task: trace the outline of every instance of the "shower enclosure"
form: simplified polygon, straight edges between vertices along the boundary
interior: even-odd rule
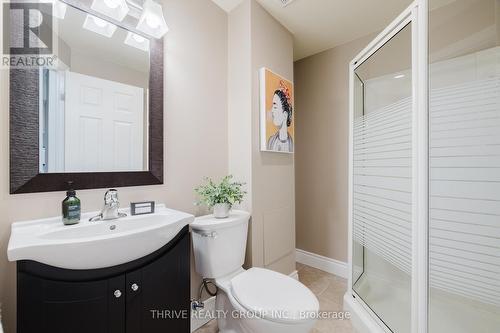
[[[419,0],[412,4],[350,63],[350,154],[349,191],[350,287],[345,297],[345,304],[353,316],[353,323],[360,332],[439,333],[500,332],[500,0]]]

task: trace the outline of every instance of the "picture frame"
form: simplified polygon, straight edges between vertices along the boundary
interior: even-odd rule
[[[259,74],[260,80],[260,141],[261,151],[288,154],[294,154],[295,133],[294,108],[294,86],[293,82],[274,72],[267,68],[262,67]]]

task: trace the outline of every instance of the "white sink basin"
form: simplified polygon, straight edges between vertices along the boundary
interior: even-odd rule
[[[95,216],[98,212],[82,214],[82,218],[79,224],[71,226],[64,226],[60,217],[13,223],[8,248],[8,261],[30,260],[65,269],[95,269],[109,267],[129,262],[143,257],[163,247],[179,233],[183,227],[194,221],[194,216],[189,214],[165,208],[163,205],[157,205],[155,214],[138,216],[131,216],[128,210],[120,210],[129,216],[117,220],[89,222],[89,218]]]

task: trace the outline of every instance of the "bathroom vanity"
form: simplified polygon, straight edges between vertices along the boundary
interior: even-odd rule
[[[130,9],[132,15],[122,14],[123,6],[106,7],[103,1],[65,0],[38,5],[37,9],[42,16],[39,31],[50,31],[57,47],[52,47],[52,42],[39,54],[53,54],[53,66],[26,68],[10,67],[9,156],[11,194],[66,191],[70,182],[74,185],[72,190],[112,188],[164,184],[164,50],[163,37],[166,29],[144,29],[144,17],[165,23],[159,3],[149,1]],[[19,333],[41,332],[82,333],[189,332],[190,280],[188,224],[195,219],[191,215],[158,206],[155,214],[131,217],[129,210],[119,210],[129,216],[108,221],[89,222],[100,212],[82,214],[80,224],[64,227],[61,217],[14,223],[8,247],[8,260],[17,262],[17,327]],[[113,9],[120,11],[119,17],[112,15]],[[103,221],[110,215],[101,213]]]
[[[19,333],[42,332],[100,333],[190,332],[190,266],[189,225],[194,219],[191,215],[160,207],[157,213],[145,216],[132,216],[117,220],[97,222],[87,222],[92,213],[82,215],[82,222],[75,226],[63,226],[60,218],[14,223],[8,250],[9,261],[17,261],[17,324]]]

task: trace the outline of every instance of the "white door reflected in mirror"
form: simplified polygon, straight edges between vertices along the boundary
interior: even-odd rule
[[[114,26],[113,33],[106,36],[84,26],[88,16],[86,12],[69,5],[63,18],[54,17],[55,33],[54,52],[57,56],[57,66],[49,68],[41,68],[39,78],[40,95],[39,106],[39,173],[119,172],[148,171],[148,120],[150,56],[149,41],[146,37],[138,35],[119,26]],[[103,16],[98,22],[109,24]]]
[[[102,171],[110,170],[117,171],[140,171],[144,170],[143,159],[143,104],[144,89],[76,73],[68,72],[66,76],[66,83],[67,87],[66,104],[69,111],[65,120],[65,172]]]

